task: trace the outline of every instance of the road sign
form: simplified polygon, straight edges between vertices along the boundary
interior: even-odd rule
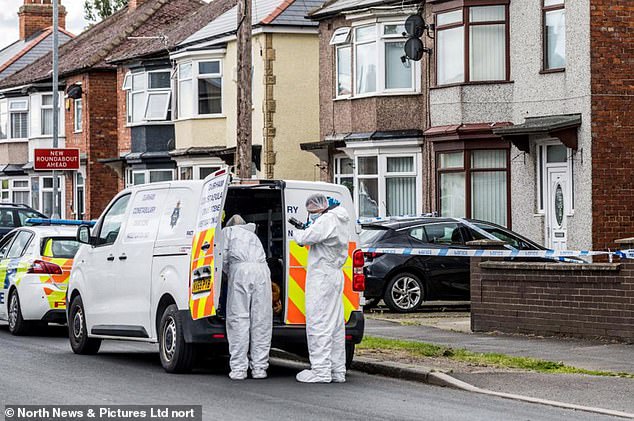
[[[53,149],[35,149],[34,152],[35,158],[34,169],[37,171],[63,171],[80,170],[80,154],[79,149],[73,149],[55,148]]]

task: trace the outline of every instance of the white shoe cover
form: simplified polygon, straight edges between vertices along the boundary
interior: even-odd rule
[[[247,378],[247,373],[242,371],[231,371],[229,374],[230,379],[235,380],[243,380]]]
[[[322,376],[318,376],[314,371],[310,370],[304,370],[296,375],[296,381],[304,383],[330,383],[331,381],[330,375],[329,377]]]
[[[267,374],[266,370],[252,370],[252,378],[255,379],[265,379],[267,378]]]
[[[345,383],[346,381],[346,374],[344,373],[333,372],[331,375],[332,379],[332,383]]]

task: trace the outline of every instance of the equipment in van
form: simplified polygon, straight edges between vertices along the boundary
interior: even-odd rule
[[[302,230],[306,229],[307,225],[304,223],[293,217],[288,218],[288,222],[296,228],[300,230]]]

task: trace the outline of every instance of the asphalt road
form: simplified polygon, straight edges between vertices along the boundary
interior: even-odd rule
[[[208,420],[342,420],[488,420],[607,420],[612,418],[491,397],[454,390],[373,376],[355,372],[349,373],[347,384],[305,385],[296,383],[294,377],[298,368],[281,363],[270,367],[270,379],[235,382],[227,379],[226,359],[211,360],[193,374],[173,375],[165,373],[161,367],[155,346],[126,342],[106,342],[97,356],[77,356],[72,353],[63,329],[57,329],[44,336],[16,337],[9,335],[6,326],[0,326],[0,394],[3,404],[16,405],[39,404],[93,405],[146,404],[203,405],[203,419]]]

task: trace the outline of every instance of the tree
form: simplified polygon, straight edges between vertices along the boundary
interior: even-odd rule
[[[128,0],[84,0],[84,11],[86,20],[93,23],[106,18],[110,16],[121,8],[127,5]]]

